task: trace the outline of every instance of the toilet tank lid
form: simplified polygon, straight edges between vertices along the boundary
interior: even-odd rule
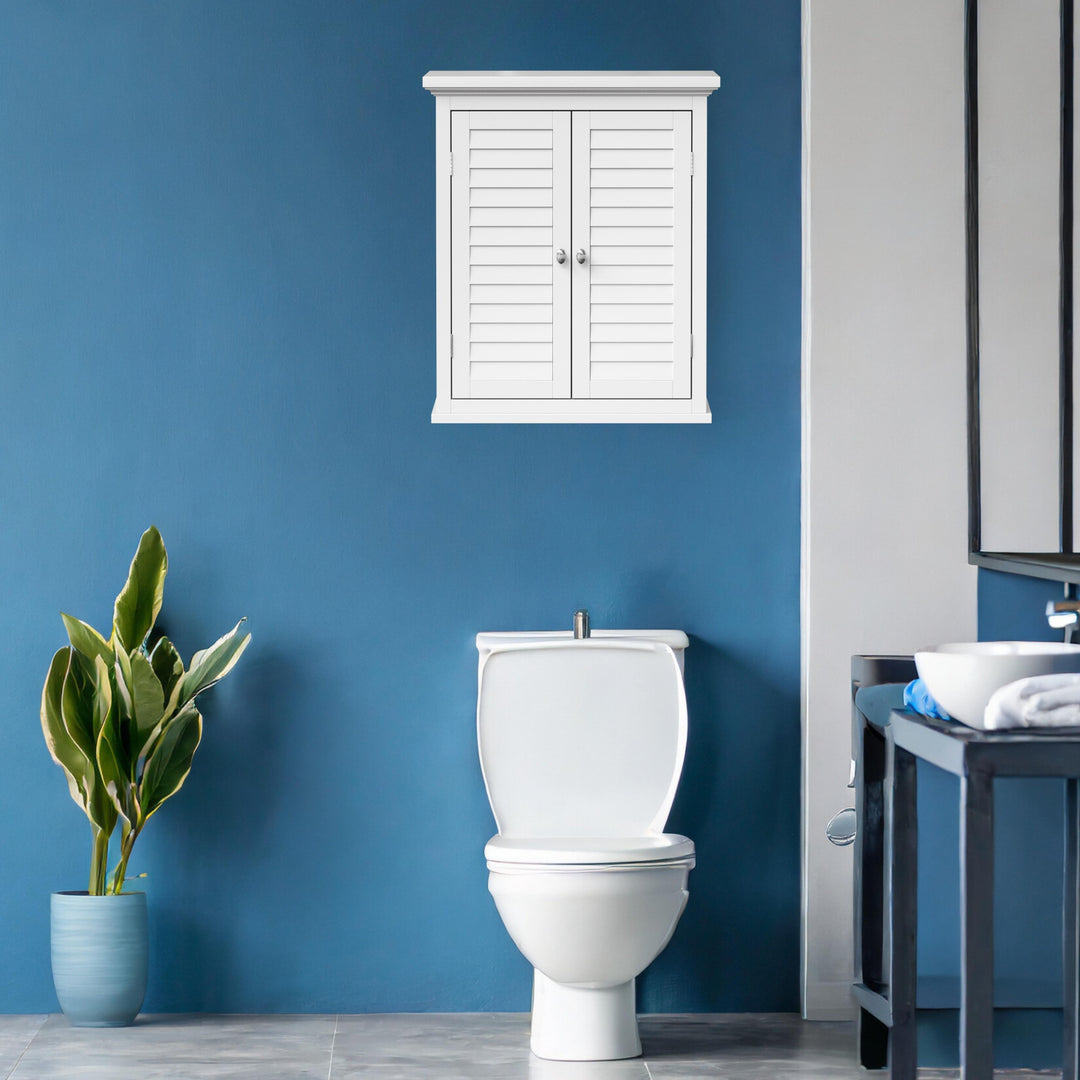
[[[476,647],[481,653],[508,646],[574,640],[572,630],[553,631],[503,632],[481,632],[476,635]],[[676,651],[685,650],[689,645],[689,640],[685,632],[680,630],[660,629],[593,629],[590,639],[629,639],[658,642],[666,645]]]

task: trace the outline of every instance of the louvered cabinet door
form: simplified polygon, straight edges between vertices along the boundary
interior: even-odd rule
[[[451,117],[451,237],[452,253],[451,310],[452,337],[451,390],[453,398],[565,398],[570,396],[570,262],[556,263],[555,252],[569,245],[570,188],[569,165],[570,114],[565,111],[453,111]]]
[[[573,265],[572,393],[575,398],[689,398],[691,394],[691,113],[687,111],[574,111],[572,117],[572,214],[575,258],[583,252],[585,262]]]

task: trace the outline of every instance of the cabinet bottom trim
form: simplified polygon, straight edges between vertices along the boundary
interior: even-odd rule
[[[629,424],[652,423],[711,423],[712,417],[708,403],[688,400],[635,402],[606,400],[600,401],[584,399],[577,401],[525,401],[452,399],[448,401],[437,401],[431,415],[431,423],[594,423]]]

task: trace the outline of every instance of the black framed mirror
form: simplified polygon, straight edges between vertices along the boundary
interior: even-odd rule
[[[969,562],[986,568],[1080,584],[1080,556],[1075,550],[1078,469],[1074,436],[1074,280],[1080,280],[1074,261],[1073,210],[1077,197],[1074,167],[1074,0],[965,0],[965,113],[967,280],[967,406],[969,497]]]

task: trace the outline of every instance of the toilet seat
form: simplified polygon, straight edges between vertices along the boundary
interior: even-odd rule
[[[694,842],[680,834],[657,834],[639,837],[510,837],[495,835],[484,848],[489,869],[511,873],[509,867],[517,867],[519,873],[531,868],[538,872],[559,869],[585,871],[609,868],[628,869],[688,864],[693,866],[695,851]]]

